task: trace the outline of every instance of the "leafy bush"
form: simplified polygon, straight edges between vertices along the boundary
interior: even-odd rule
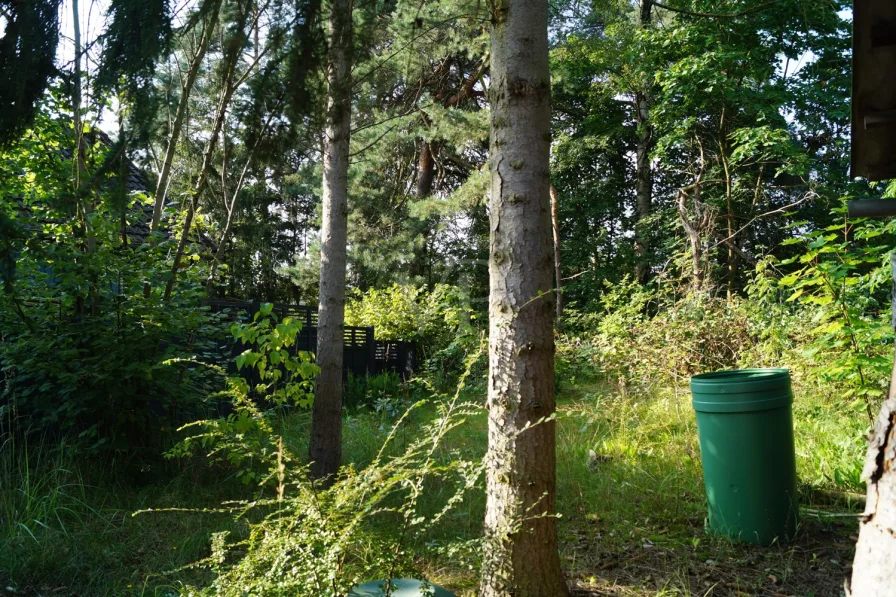
[[[237,371],[242,371],[249,384],[249,390],[253,396],[279,407],[287,406],[310,407],[313,399],[313,380],[319,372],[319,367],[313,363],[311,352],[295,350],[296,338],[302,328],[301,321],[288,317],[279,322],[273,311],[273,303],[261,304],[259,312],[255,313],[251,322],[246,324],[234,324],[231,329],[234,340],[248,347],[235,358]]]
[[[124,187],[126,176],[113,176],[128,166],[112,148],[95,139],[84,149],[84,185],[75,188],[72,179],[73,160],[62,149],[74,147],[75,137],[71,122],[59,117],[57,106],[44,109],[30,130],[0,153],[0,220],[3,230],[0,252],[3,292],[0,298],[0,425],[36,432],[78,435],[81,445],[93,451],[101,448],[128,449],[150,446],[155,453],[163,433],[175,423],[202,415],[203,397],[220,387],[219,380],[190,361],[216,358],[217,344],[225,329],[199,303],[203,265],[198,254],[190,255],[174,300],[163,301],[160,291],[171,271],[165,254],[173,241],[156,232],[152,242],[134,246],[127,236],[127,225],[145,217],[146,196]]]
[[[766,286],[756,285],[747,297],[722,298],[699,292],[689,292],[679,297],[672,293],[666,294],[624,279],[619,285],[608,285],[602,299],[603,313],[582,315],[573,312],[566,322],[567,333],[558,341],[558,370],[566,376],[591,372],[601,375],[618,384],[624,389],[683,386],[693,374],[714,370],[769,366],[794,368],[796,375],[805,368],[805,359],[797,350],[806,335],[798,309],[776,299]]]
[[[896,225],[891,221],[864,220],[855,225],[839,223],[822,230],[812,231],[786,242],[803,245],[803,253],[780,264],[797,266],[794,271],[777,281],[777,285],[789,294],[787,301],[798,304],[811,322],[806,357],[816,364],[819,382],[841,387],[843,397],[865,407],[870,420],[875,417],[879,403],[885,394],[892,364],[893,329],[890,320],[890,301],[892,243],[885,240],[896,234]]]
[[[780,262],[771,257],[758,263],[744,295],[726,299],[704,293],[648,288],[627,280],[615,285],[608,284],[601,298],[602,312],[598,314],[569,313],[558,347],[558,369],[562,379],[585,373],[599,373],[626,388],[685,385],[691,375],[711,370],[769,366],[789,368],[796,383],[810,386],[826,395],[835,391],[843,404],[874,415],[887,387],[892,359],[893,332],[890,323],[891,244],[882,240],[896,236],[896,223],[866,220],[807,232],[787,243],[802,245],[803,251],[793,258]]]
[[[471,334],[476,317],[464,292],[458,287],[442,284],[436,285],[431,291],[415,286],[394,284],[384,289],[371,289],[363,293],[357,293],[346,303],[346,325],[375,326],[377,339],[388,340],[403,340],[416,343],[423,352],[424,358],[428,358],[451,344],[457,337]]]
[[[131,284],[125,293],[107,289],[94,297],[103,307],[98,313],[73,313],[72,304],[78,297],[79,280],[65,276],[62,265],[53,274],[60,276],[58,284],[47,284],[45,274],[20,279],[14,295],[0,296],[0,368],[3,374],[0,401],[3,422],[24,430],[78,435],[83,446],[93,451],[101,448],[128,449],[159,445],[159,432],[187,419],[204,416],[204,397],[221,386],[217,378],[191,362],[197,359],[215,360],[224,328],[215,317],[199,306],[199,286],[179,294],[175,301],[165,302],[155,295],[144,299],[138,260],[118,259],[117,279]],[[21,272],[31,264],[19,263]]]
[[[249,346],[235,358],[237,367],[242,376],[226,376],[226,389],[213,395],[209,400],[227,398],[232,411],[223,417],[194,421],[183,426],[177,431],[191,433],[165,454],[170,458],[185,457],[203,449],[212,462],[225,461],[237,470],[236,476],[245,483],[258,480],[264,473],[262,465],[278,448],[274,439],[272,420],[285,410],[292,407],[309,408],[313,400],[313,380],[319,372],[319,367],[312,363],[312,353],[294,350],[296,337],[301,330],[301,322],[286,317],[279,321],[273,311],[273,304],[263,304],[250,323],[232,325],[233,338]],[[224,369],[213,365],[204,365],[220,375],[226,375]]]
[[[407,575],[420,576],[410,544],[421,544],[428,533],[453,510],[479,482],[483,469],[482,462],[459,459],[455,453],[442,448],[451,432],[480,411],[480,407],[460,402],[463,380],[453,397],[440,397],[435,403],[437,415],[432,422],[419,428],[404,450],[395,455],[391,444],[414,410],[424,405],[422,401],[412,405],[396,423],[373,462],[362,470],[344,466],[331,488],[322,488],[310,480],[301,460],[267,429],[258,428],[260,435],[269,432],[267,445],[275,448],[259,455],[258,461],[265,473],[257,477],[259,484],[272,487],[268,496],[248,502],[226,503],[218,510],[250,522],[246,538],[233,538],[225,532],[212,536],[210,556],[194,565],[209,569],[216,577],[210,585],[186,587],[182,595],[236,596],[261,595],[300,597],[343,597],[357,583],[378,578],[392,579]],[[232,428],[220,427],[210,430],[230,447],[237,447],[242,439]],[[432,499],[423,500],[424,491],[439,485],[442,502],[435,505]]]

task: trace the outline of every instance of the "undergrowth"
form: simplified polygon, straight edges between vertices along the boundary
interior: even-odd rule
[[[594,382],[567,389],[560,397],[558,427],[558,503],[562,550],[569,578],[579,583],[618,583],[620,595],[706,595],[708,588],[693,574],[730,562],[725,582],[737,584],[745,594],[761,594],[759,587],[771,575],[783,584],[768,586],[785,594],[833,595],[817,585],[843,573],[830,559],[846,564],[851,558],[846,547],[826,559],[815,543],[819,534],[833,545],[848,546],[855,519],[841,516],[862,509],[852,498],[863,491],[858,475],[864,450],[862,417],[843,417],[835,399],[796,388],[794,408],[796,446],[804,524],[793,547],[739,548],[713,538],[704,529],[705,507],[696,430],[689,394],[668,387],[648,394],[621,394],[616,387]],[[42,444],[14,450],[8,441],[0,455],[3,513],[0,538],[0,577],[22,594],[35,595],[55,590],[60,595],[176,595],[189,585],[206,592],[215,575],[188,564],[209,560],[211,536],[225,532],[236,542],[250,536],[252,516],[234,521],[228,513],[216,512],[225,499],[249,501],[267,496],[267,525],[284,525],[276,498],[203,466],[186,461],[173,480],[140,487],[120,482],[107,470],[74,462],[60,445]],[[402,569],[451,587],[460,595],[474,595],[478,576],[477,547],[484,511],[484,496],[479,488],[469,493],[424,534],[404,539]],[[356,466],[345,478],[349,484],[361,482],[391,432],[389,455],[406,454],[419,438],[417,428],[440,417],[434,405],[418,407],[395,431],[381,429],[377,413],[359,413],[346,416],[345,455]],[[480,459],[486,449],[486,414],[480,410],[453,429],[433,456],[439,464]],[[364,528],[363,550],[354,563],[372,575],[390,573],[377,549],[395,542],[401,511],[383,515]],[[307,446],[308,414],[300,411],[274,422],[289,449],[302,455]],[[419,496],[418,510],[429,519],[454,495],[455,484],[432,481]],[[300,498],[299,477],[291,477],[284,497]],[[736,594],[722,585],[707,594]],[[153,508],[153,514],[131,517],[132,511]],[[186,505],[196,512],[162,511]],[[220,577],[234,579],[238,569]],[[363,574],[346,576],[347,583]]]

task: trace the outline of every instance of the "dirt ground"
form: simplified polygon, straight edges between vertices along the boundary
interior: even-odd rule
[[[805,517],[798,535],[790,545],[765,547],[731,544],[721,540],[694,541],[692,545],[652,540],[633,531],[628,541],[608,547],[598,539],[600,531],[582,532],[579,543],[572,546],[574,555],[567,555],[568,576],[575,597],[609,596],[616,597],[635,597],[683,595],[723,597],[839,597],[844,595],[844,580],[851,570],[857,526],[856,517],[846,515],[837,517]]]

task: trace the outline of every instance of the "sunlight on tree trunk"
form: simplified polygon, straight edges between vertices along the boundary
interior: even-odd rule
[[[327,123],[324,141],[323,213],[321,231],[321,261],[318,318],[317,363],[320,368],[313,407],[309,455],[312,475],[329,483],[338,471],[341,459],[343,384],[343,345],[347,250],[348,182],[351,100],[352,0],[336,0],[331,4],[329,49]]]
[[[894,362],[888,397],[882,406],[869,440],[869,447],[862,476],[867,484],[866,508],[860,523],[859,537],[857,542],[849,593],[852,597],[876,597],[886,595],[896,595],[896,498],[896,360]]]
[[[491,57],[490,224],[490,312],[488,396],[489,434],[484,556],[480,594],[484,597],[558,597],[568,594],[559,562],[555,510],[555,480],[554,366],[552,242],[549,196],[550,96],[547,29],[548,3],[543,0],[510,0],[492,7]]]
[[[563,312],[562,276],[561,257],[561,244],[559,222],[559,200],[558,193],[554,185],[550,185],[550,195],[551,209],[552,229],[554,253],[554,272],[556,303],[556,318],[558,327],[559,327]]]

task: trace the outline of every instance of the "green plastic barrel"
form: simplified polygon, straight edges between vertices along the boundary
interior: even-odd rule
[[[762,545],[788,541],[794,536],[798,523],[795,456],[791,407],[793,399],[789,373],[786,369],[745,369],[710,373],[695,376],[690,380],[696,414],[708,504],[710,528],[717,533],[735,540]]]
[[[455,597],[454,594],[439,586],[413,579],[392,579],[390,597]],[[371,582],[356,586],[349,592],[349,597],[385,597],[385,580]]]

